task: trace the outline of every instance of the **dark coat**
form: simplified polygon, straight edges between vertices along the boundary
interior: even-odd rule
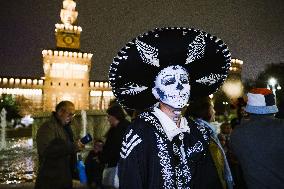
[[[72,138],[72,131],[68,125],[69,129],[65,129],[59,122],[53,114],[50,119],[46,122],[38,129],[36,138],[37,148],[39,159],[39,166],[38,173],[35,186],[36,189],[59,189],[72,188],[72,160],[75,153],[76,148]]]
[[[284,157],[284,120],[277,119],[272,116],[266,115],[250,115],[250,118],[246,121],[242,122],[240,127],[238,127],[232,132],[231,139],[231,143],[232,149],[238,160],[242,168],[247,186],[250,189],[276,189],[284,188],[284,165],[283,161]]]
[[[194,182],[196,178],[196,168],[198,164],[206,155],[209,136],[206,128],[197,126],[194,122],[189,121],[190,133],[187,132],[177,135],[170,142],[158,119],[150,112],[144,112],[130,125],[124,139],[121,151],[121,157],[119,165],[119,180],[120,188],[127,189],[137,189],[182,188],[196,188],[192,182]],[[204,177],[201,179],[208,179]]]
[[[104,165],[99,161],[98,156],[94,151],[90,151],[88,155],[85,160],[85,164],[87,177],[87,181],[90,188],[93,188],[94,185],[97,188],[101,188],[102,186],[102,175],[104,167]]]
[[[125,134],[126,130],[130,123],[127,119],[120,121],[116,127],[111,127],[107,134],[107,138],[104,146],[103,149],[102,153],[100,157],[101,162],[108,165],[108,167],[115,167],[117,164],[119,160],[120,156],[120,151],[122,144],[123,138]]]

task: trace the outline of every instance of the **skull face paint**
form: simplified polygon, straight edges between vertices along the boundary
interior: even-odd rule
[[[171,66],[167,67],[160,71],[156,78],[155,82],[155,86],[152,90],[152,92],[155,97],[155,98],[168,105],[174,108],[178,108],[179,109],[184,107],[188,102],[190,94],[190,90],[189,79],[187,71],[181,66],[177,65],[173,66]]]

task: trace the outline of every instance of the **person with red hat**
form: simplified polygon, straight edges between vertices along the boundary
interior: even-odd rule
[[[284,165],[283,161],[284,157],[284,120],[278,119],[274,117],[274,114],[278,112],[278,108],[275,104],[275,97],[271,90],[264,88],[253,88],[247,95],[248,99],[245,111],[249,114],[249,118],[241,122],[241,125],[234,130],[231,135],[231,145],[234,153],[238,159],[243,170],[244,178],[249,189],[263,189],[274,188],[272,189],[284,188]]]

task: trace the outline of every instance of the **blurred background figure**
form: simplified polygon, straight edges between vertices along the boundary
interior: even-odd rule
[[[283,162],[284,156],[284,148],[283,144],[284,138],[284,120],[275,118],[273,115],[279,111],[275,103],[275,97],[271,90],[264,88],[253,88],[247,95],[248,99],[245,111],[249,113],[249,119],[241,122],[241,125],[234,130],[231,136],[231,144],[233,152],[236,156],[242,168],[244,174],[244,178],[248,188],[253,189],[276,188],[284,188],[284,166]]]
[[[280,119],[284,119],[284,100],[281,100],[283,101],[279,103],[278,110],[279,110],[275,115],[275,117]]]
[[[226,140],[226,145],[227,145],[230,139],[230,136],[232,132],[232,128],[229,122],[225,121],[227,122],[222,123],[220,126],[220,133],[221,133],[225,136]]]
[[[230,123],[232,131],[241,124],[240,123],[240,122],[238,118],[235,118],[231,119]]]
[[[233,182],[231,173],[229,165],[227,161],[225,152],[223,148],[226,140],[225,135],[219,135],[223,137],[222,144],[218,137],[216,128],[209,123],[215,121],[215,112],[213,103],[209,97],[203,97],[196,100],[192,102],[190,102],[189,106],[185,112],[185,115],[191,117],[200,125],[204,126],[208,128],[210,132],[210,136],[209,147],[210,155],[204,157],[209,159],[201,163],[202,167],[198,168],[197,172],[201,175],[207,178],[205,182],[199,183],[198,188],[203,188],[218,189],[222,189],[233,188]]]
[[[226,155],[226,152],[224,148],[225,148],[226,143],[226,139],[225,135],[221,134],[223,133],[218,133],[218,135],[217,136],[220,142],[220,143],[222,146],[225,152]]]
[[[245,112],[246,103],[243,97],[239,97],[237,100],[237,117],[240,123],[242,119],[242,118],[246,118],[248,115],[246,111]]]
[[[103,142],[102,140],[95,140],[94,143],[93,149],[91,150],[85,160],[86,171],[87,177],[87,182],[89,189],[102,189],[102,175],[104,167],[104,164],[101,163],[99,159],[100,154],[101,155],[103,148],[104,143]]]
[[[106,140],[100,159],[103,164],[105,164],[106,169],[107,168],[115,168],[117,165],[120,158],[120,152],[122,144],[123,138],[125,134],[127,128],[130,123],[126,118],[126,115],[124,110],[121,106],[116,103],[112,104],[107,110],[108,121],[109,121],[111,127],[110,128],[106,135]]]

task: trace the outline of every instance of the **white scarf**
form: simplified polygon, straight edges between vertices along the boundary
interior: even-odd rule
[[[187,132],[190,133],[190,129],[187,122],[186,118],[182,117],[181,116],[180,123],[180,127],[177,127],[176,123],[169,117],[163,112],[159,109],[155,107],[152,113],[155,115],[160,122],[162,126],[162,127],[166,134],[169,140],[172,141],[173,138],[177,135],[183,132]]]

